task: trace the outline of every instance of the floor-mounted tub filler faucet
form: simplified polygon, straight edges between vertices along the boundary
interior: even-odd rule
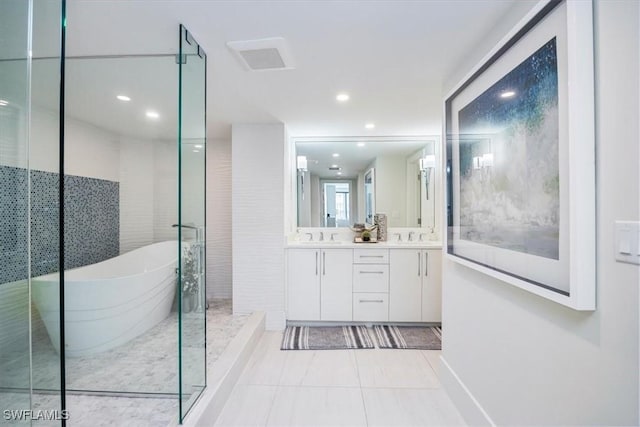
[[[182,224],[173,224],[171,228],[175,228],[179,227],[181,228],[194,230],[196,233],[196,243],[200,243],[204,242],[204,228],[202,227],[198,227],[194,225]]]
[[[196,266],[198,281],[198,300],[196,310],[198,312],[203,312],[203,307],[202,305],[204,297],[204,268],[205,264],[204,262],[205,240],[205,228],[187,224],[173,224],[171,228],[177,228],[193,230],[195,231],[195,242],[190,244],[190,248],[195,248],[196,252]],[[208,308],[208,303],[206,303],[206,308]]]

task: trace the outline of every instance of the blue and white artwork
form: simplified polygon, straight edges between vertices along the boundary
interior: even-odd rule
[[[559,256],[560,196],[559,191],[559,134],[558,79],[556,41],[554,37],[458,112],[459,139],[460,201],[460,239],[556,260]]]

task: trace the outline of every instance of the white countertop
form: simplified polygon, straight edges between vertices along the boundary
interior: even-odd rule
[[[351,241],[290,241],[286,244],[286,248],[307,248],[311,249],[316,248],[354,248],[377,249],[404,248],[440,249],[442,248],[442,242],[438,241],[416,241],[410,242],[406,241],[400,242],[390,241],[371,243],[355,243]]]

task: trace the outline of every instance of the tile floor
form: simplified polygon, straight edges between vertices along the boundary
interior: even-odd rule
[[[374,349],[364,350],[280,351],[282,332],[268,332],[263,336],[215,425],[220,426],[340,426],[465,426],[463,419],[441,386],[437,375],[440,351]]]
[[[67,359],[67,404],[71,417],[67,424],[72,427],[141,426],[166,426],[178,415],[177,387],[177,313],[171,313],[169,317],[148,332],[117,348],[89,357]],[[232,315],[231,300],[212,300],[207,311],[207,362],[210,367],[247,321],[248,316]],[[43,327],[34,329],[34,388],[59,389],[59,358]],[[29,397],[23,393],[10,393],[0,392],[0,409],[28,409]],[[35,392],[33,396],[32,409],[50,410],[60,407],[60,395]],[[20,361],[16,360],[5,366],[0,366],[3,382],[12,385],[20,380],[24,382],[24,370],[11,369]],[[190,354],[195,361],[202,361],[202,342],[196,337],[187,337],[187,342],[191,345],[183,354],[188,359]],[[167,393],[162,397],[122,397],[115,395],[86,395],[84,391],[144,393]],[[201,315],[185,316],[185,334],[200,332]],[[185,375],[197,376],[202,368],[190,369]],[[35,422],[37,426],[59,425],[61,423]],[[7,425],[24,425],[10,421]],[[5,421],[0,413],[0,426]],[[188,322],[195,322],[191,327]]]

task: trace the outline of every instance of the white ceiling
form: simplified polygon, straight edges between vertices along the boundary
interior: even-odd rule
[[[209,138],[229,138],[231,123],[261,123],[284,122],[293,136],[392,135],[429,135],[441,133],[442,82],[513,5],[512,0],[403,1],[197,1],[131,0],[127,1],[67,0],[67,54],[71,56],[173,53],[177,52],[178,24],[184,23],[208,54],[207,106]],[[246,72],[225,45],[230,41],[257,39],[283,36],[288,42],[296,64],[295,70]],[[104,67],[102,77],[85,83],[101,85],[91,91],[93,97],[106,97],[104,104],[114,102],[108,95],[123,90],[118,85],[114,68]],[[138,100],[159,95],[144,92],[149,84],[136,84]],[[341,91],[349,92],[351,101],[339,105],[334,98]],[[132,114],[112,118],[110,126],[123,126]],[[165,95],[170,103],[176,98],[171,87]],[[372,130],[363,129],[366,122],[375,122],[376,128]],[[87,91],[76,81],[77,92]],[[86,109],[76,108],[81,116]]]

